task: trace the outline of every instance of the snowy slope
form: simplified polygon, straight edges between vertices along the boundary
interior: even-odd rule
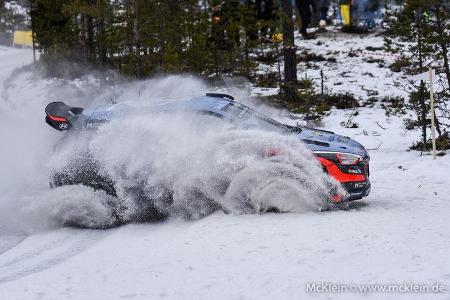
[[[400,117],[387,118],[380,108],[362,108],[355,120],[361,127],[356,129],[343,128],[338,124],[349,117],[350,111],[335,111],[324,120],[324,127],[355,138],[371,150],[371,166],[372,194],[356,210],[321,213],[314,211],[299,214],[227,215],[220,212],[193,222],[171,221],[160,224],[133,224],[110,230],[81,230],[65,228],[46,223],[47,212],[37,210],[33,203],[45,200],[37,196],[48,189],[44,166],[60,133],[48,129],[42,119],[43,106],[59,87],[58,82],[35,79],[28,73],[10,77],[15,68],[32,61],[31,51],[0,48],[1,71],[0,146],[1,180],[0,189],[0,299],[218,299],[360,299],[366,296],[372,299],[450,299],[450,224],[448,220],[450,193],[450,159],[447,155],[433,162],[430,156],[419,157],[418,153],[404,151],[418,136],[418,132],[404,132]],[[306,294],[305,284],[309,282],[400,284],[406,282],[429,284],[438,282],[448,286],[445,294],[382,294],[363,295],[359,293],[335,294]]]
[[[298,79],[311,79],[319,92],[321,87],[321,70],[323,73],[325,90],[331,93],[350,93],[361,99],[366,99],[371,96],[379,97],[392,96],[405,96],[405,92],[395,86],[396,82],[406,77],[401,73],[391,72],[387,67],[395,61],[401,55],[388,53],[382,50],[384,44],[383,37],[374,33],[366,35],[354,35],[342,33],[338,28],[329,26],[327,31],[318,35],[316,39],[305,40],[296,35],[297,56],[300,60],[298,67]],[[278,66],[260,64],[260,72],[278,72]],[[254,92],[264,95],[276,93],[278,89],[258,89]],[[306,54],[317,57],[311,61],[304,61]]]

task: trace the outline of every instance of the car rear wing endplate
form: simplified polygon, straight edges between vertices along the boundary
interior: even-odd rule
[[[70,129],[73,125],[73,121],[75,116],[79,115],[83,112],[83,108],[77,107],[73,107],[69,106],[62,102],[52,102],[47,105],[45,109],[46,117],[46,123],[55,129],[60,131],[64,131]]]

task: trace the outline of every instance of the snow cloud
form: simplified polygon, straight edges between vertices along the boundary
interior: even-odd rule
[[[202,94],[209,89],[204,82],[189,76],[176,76],[105,87],[97,84],[92,80],[64,82],[31,78],[31,73],[25,72],[13,80],[3,93],[4,107],[1,112],[2,141],[8,148],[2,147],[1,174],[4,179],[0,184],[0,232],[22,231],[27,232],[62,225],[74,225],[86,227],[109,227],[121,222],[154,220],[156,216],[190,219],[200,218],[218,210],[233,214],[262,213],[274,209],[289,212],[315,211],[335,184],[323,172],[311,153],[297,138],[255,130],[240,130],[211,117],[194,115],[154,115],[142,113],[129,118],[120,118],[99,128],[95,134],[86,133],[64,136],[44,123],[44,106],[51,101],[61,100],[70,105],[90,106],[107,101],[121,101],[149,102],[164,98],[184,98]],[[99,166],[99,171],[112,179],[118,197],[112,197],[104,192],[81,186],[49,188],[48,181],[55,170],[61,170],[80,159],[85,160],[87,156]]]

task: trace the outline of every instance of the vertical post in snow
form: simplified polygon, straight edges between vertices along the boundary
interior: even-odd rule
[[[33,63],[36,64],[36,49],[35,38],[35,34],[33,30],[32,33],[32,41],[33,57]]]
[[[321,94],[323,97],[324,93],[324,74],[322,69],[320,70],[321,82]]]
[[[431,117],[431,121],[432,141],[432,152],[433,158],[435,161],[436,157],[436,146],[435,127],[435,119],[434,102],[433,83],[433,71],[432,67],[429,68],[430,86],[430,99]]]

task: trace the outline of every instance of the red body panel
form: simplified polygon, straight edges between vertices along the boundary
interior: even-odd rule
[[[348,174],[344,173],[332,162],[326,159],[321,157],[317,157],[317,158],[321,163],[326,170],[327,170],[328,174],[334,178],[338,181],[342,183],[349,182],[365,182],[366,180],[365,176],[361,174]]]

